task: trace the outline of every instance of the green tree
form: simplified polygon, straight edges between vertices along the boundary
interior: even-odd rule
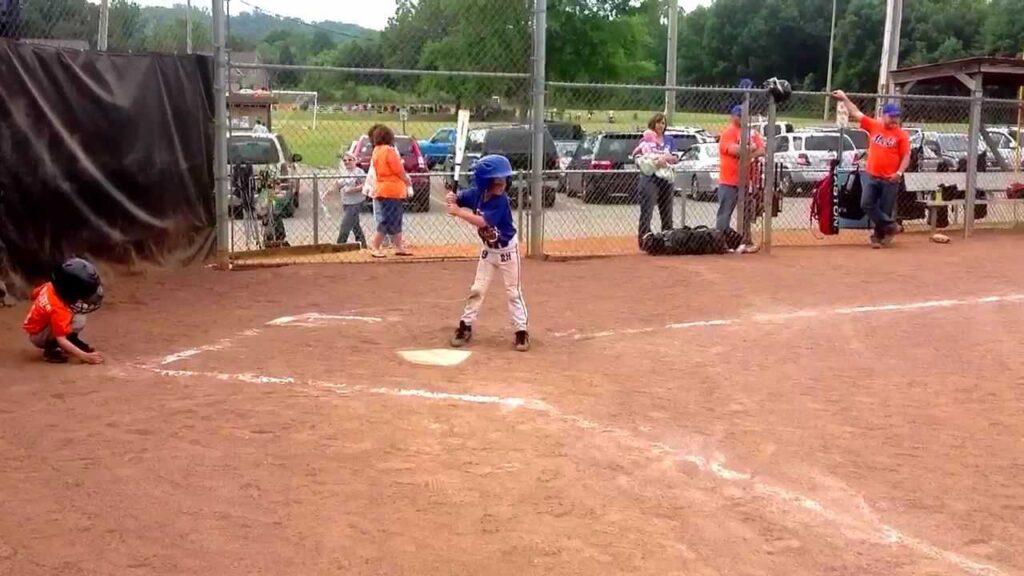
[[[317,30],[312,37],[310,44],[310,54],[315,57],[316,55],[333,50],[336,44],[334,40],[330,34],[323,30]]]
[[[23,2],[21,13],[22,19],[19,36],[23,38],[78,40],[88,42],[95,48],[98,34],[99,7],[84,0],[49,0],[42,2]]]
[[[110,5],[108,25],[108,45],[110,49],[122,51],[136,51],[144,49],[147,44],[147,26],[141,8],[137,3],[126,0],[114,0]]]
[[[638,82],[655,80],[658,70],[664,71],[665,32],[660,21],[659,1],[645,1],[639,9],[614,11],[613,3],[586,2],[579,0],[551,0],[549,4],[549,25],[547,43],[547,76],[554,80],[574,82]],[[661,48],[661,57],[657,56],[656,46]],[[653,39],[659,36],[663,39],[660,43]]]
[[[849,90],[873,92],[877,86],[884,24],[885,0],[852,0],[845,14],[837,24],[835,55],[836,68],[833,85]]]
[[[985,52],[995,55],[1014,56],[1024,52],[1024,8],[1019,0],[991,0],[983,29],[983,37],[982,42]]]
[[[907,3],[904,18],[905,41],[901,41],[900,65],[912,65],[964,57],[974,54],[983,53],[983,38],[981,33],[988,7],[985,3],[974,0],[919,0],[912,3]]]
[[[532,44],[532,17],[530,0],[398,0],[395,13],[381,33],[338,22],[310,23],[253,12],[232,17],[230,47],[238,51],[256,50],[267,63],[437,71],[530,72]],[[734,85],[741,78],[762,79],[778,75],[805,89],[822,89],[826,75],[831,12],[828,0],[719,0],[680,16],[677,61],[679,84]],[[548,0],[547,75],[550,80],[604,83],[661,83],[665,73],[667,13],[665,0]],[[1024,50],[1023,0],[916,0],[906,1],[900,55],[901,66],[984,54],[1013,56]],[[527,102],[528,82],[520,79],[401,75],[313,74],[290,71],[274,74],[274,86],[313,89],[356,97],[393,98],[451,98],[476,106],[498,95],[519,105]],[[879,68],[885,0],[839,0],[833,84],[850,90],[874,91]],[[184,51],[184,8],[139,7],[137,0],[111,0],[109,46],[114,50]],[[87,0],[32,0],[23,2],[21,37],[85,40],[95,47],[99,7]],[[195,7],[192,15],[194,48],[208,52],[210,45],[210,13]],[[605,93],[574,94],[575,102],[588,97],[594,106],[620,98],[642,99],[639,93],[608,89]],[[655,102],[659,96],[653,91],[642,102]]]
[[[187,49],[187,20],[183,17],[175,20],[166,21],[155,28],[146,39],[146,47],[149,51],[160,52],[171,52],[184,53]],[[207,23],[200,21],[192,21],[192,46],[194,52],[211,52],[213,47],[211,31]]]

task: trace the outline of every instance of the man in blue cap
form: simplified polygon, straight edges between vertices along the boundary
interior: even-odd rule
[[[900,124],[901,111],[898,105],[891,103],[883,105],[879,119],[870,118],[862,113],[843,91],[838,90],[832,93],[832,97],[845,105],[852,120],[857,121],[862,129],[869,133],[869,147],[866,167],[862,175],[862,189],[861,206],[875,227],[870,241],[873,248],[879,248],[890,243],[892,239],[901,229],[892,217],[898,191],[903,175],[910,163],[910,146],[909,137]]]
[[[719,184],[717,191],[719,206],[717,216],[716,229],[723,231],[730,227],[733,212],[739,200],[741,126],[742,106],[736,105],[730,109],[730,124],[721,134],[719,139],[720,173]],[[765,143],[759,132],[753,131],[749,141],[749,160],[763,156],[765,149]],[[741,221],[737,227],[746,234],[747,226]],[[744,215],[748,223],[754,219],[745,210]],[[749,169],[749,165],[741,168]],[[751,238],[743,238],[749,242]]]

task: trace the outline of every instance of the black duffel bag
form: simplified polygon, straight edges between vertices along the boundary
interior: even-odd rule
[[[684,227],[659,233],[648,233],[641,242],[641,248],[646,252],[653,255],[689,255],[722,254],[738,248],[742,243],[742,236],[734,230],[730,229],[720,231],[703,226],[691,227]]]

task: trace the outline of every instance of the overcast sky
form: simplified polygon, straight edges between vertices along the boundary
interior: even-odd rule
[[[232,14],[253,11],[246,3],[257,6],[269,12],[310,21],[330,20],[356,24],[368,28],[380,30],[386,26],[388,18],[394,14],[396,4],[395,0],[243,0],[230,0]],[[179,4],[184,4],[185,0],[135,0],[144,5],[173,6]],[[688,11],[699,5],[708,4],[713,0],[679,0],[680,7]],[[193,0],[193,6],[209,8],[210,0]],[[98,0],[90,0],[96,4]]]

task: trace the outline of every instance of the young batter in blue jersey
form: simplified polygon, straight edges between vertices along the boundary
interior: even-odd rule
[[[504,281],[510,314],[515,331],[515,348],[520,351],[529,351],[530,341],[527,329],[528,315],[522,293],[520,259],[511,207],[505,192],[508,181],[513,172],[508,159],[500,155],[490,155],[480,158],[474,169],[474,187],[456,193],[451,191],[447,196],[448,212],[476,227],[483,246],[475,278],[459,326],[451,340],[452,347],[462,347],[472,339],[472,327],[477,317],[494,274],[500,272]]]

